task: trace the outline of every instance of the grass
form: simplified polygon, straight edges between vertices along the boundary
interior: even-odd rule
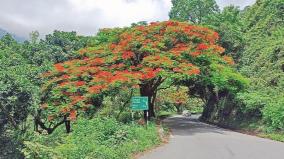
[[[70,134],[66,134],[63,128],[56,130],[53,134],[49,135],[32,134],[33,136],[30,140],[25,142],[25,147],[23,151],[26,158],[56,158],[60,159],[62,158],[75,159],[86,158],[93,159],[91,158],[102,159],[113,159],[130,158],[132,154],[140,152],[160,144],[161,140],[158,133],[156,125],[153,123],[149,123],[147,130],[144,126],[128,124],[123,124],[118,122],[114,119],[100,118],[89,120],[81,119],[72,124],[72,131]]]
[[[261,121],[256,120],[253,120],[249,121],[244,121],[239,124],[239,129],[243,130],[252,134],[260,137],[267,138],[277,141],[284,142],[284,132],[282,131],[277,131],[272,129],[268,126],[266,125]]]
[[[277,141],[284,142],[284,133],[270,133],[264,134],[266,133],[263,133],[259,134],[260,137],[267,138]]]
[[[216,123],[218,126],[230,129],[243,133],[251,135],[258,136],[264,138],[266,138],[277,141],[284,142],[284,132],[271,129],[268,125],[264,124],[261,120],[253,119],[249,120],[241,120],[243,121],[237,120],[239,121],[233,120],[227,120],[224,122],[220,123]]]

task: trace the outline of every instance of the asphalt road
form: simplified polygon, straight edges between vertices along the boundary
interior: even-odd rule
[[[274,141],[253,136],[243,134],[220,128],[203,123],[197,121],[196,117],[187,118],[179,116],[165,119],[164,123],[168,125],[172,130],[172,135],[170,139],[169,143],[155,149],[145,154],[139,159],[284,159],[284,143]]]

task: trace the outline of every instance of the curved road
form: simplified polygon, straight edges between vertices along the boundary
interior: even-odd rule
[[[172,131],[172,135],[170,139],[169,143],[155,149],[148,153],[144,154],[140,159],[284,159],[284,143],[274,141],[253,136],[243,134],[224,129],[199,122],[196,117],[187,118],[179,116],[164,119],[164,123],[170,127]]]

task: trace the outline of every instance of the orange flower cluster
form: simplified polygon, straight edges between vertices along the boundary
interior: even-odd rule
[[[58,63],[60,64],[55,64],[54,66],[57,71],[59,72],[63,72],[65,69],[62,64]]]
[[[151,79],[157,76],[157,74],[163,69],[158,68],[158,69],[149,68],[145,68],[144,70],[143,68],[144,74],[142,74],[142,79],[144,80]]]
[[[62,87],[67,85],[71,83],[68,82],[63,82],[58,85]]]
[[[89,93],[96,94],[100,93],[101,92],[104,87],[105,89],[105,86],[97,85],[95,86],[91,86],[89,89]]]
[[[234,65],[235,64],[233,58],[225,55],[226,56],[223,56],[224,61],[230,65]]]
[[[175,48],[171,49],[171,51],[174,55],[179,56],[181,56],[181,53],[188,50],[189,48],[187,45],[183,44],[177,44]]]
[[[182,72],[182,69],[180,68],[173,68],[173,71],[176,72]]]
[[[102,58],[97,58],[93,59],[89,59],[91,60],[87,59],[86,62],[87,62],[92,66],[97,66],[101,65],[105,63],[105,60]]]
[[[79,87],[85,85],[85,82],[83,81],[76,81],[75,84],[78,88]]]
[[[191,75],[196,75],[200,74],[200,69],[196,68],[191,69],[193,70],[188,71],[188,74]]]
[[[70,112],[69,119],[72,121],[76,120],[77,116],[77,111],[75,110],[71,110]]]
[[[131,58],[134,57],[134,53],[130,51],[125,51],[124,53],[123,51],[122,58],[122,59],[126,60]]]
[[[203,43],[199,44],[198,43],[197,50],[205,50],[209,48],[208,45],[207,45]]]
[[[202,53],[200,51],[196,51],[189,54],[192,55],[190,56],[196,57],[200,55]]]
[[[70,77],[70,76],[65,74],[61,77],[64,79],[69,79]]]
[[[71,104],[70,102],[71,108],[73,104],[74,105],[81,101],[85,99],[85,97],[83,96],[73,96],[69,97],[71,98]]]

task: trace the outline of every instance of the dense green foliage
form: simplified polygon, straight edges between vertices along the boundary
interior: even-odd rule
[[[245,121],[249,119],[257,120],[265,123],[268,129],[283,131],[284,111],[283,95],[284,67],[284,58],[283,54],[284,44],[284,19],[284,2],[281,0],[257,0],[255,4],[242,10],[233,6],[226,7],[221,11],[212,12],[205,15],[206,19],[202,20],[201,24],[211,27],[218,31],[221,37],[219,43],[226,49],[225,53],[233,56],[238,68],[241,73],[250,79],[250,84],[246,91],[235,94],[231,94],[212,101],[216,108],[212,111],[210,120],[217,122],[236,120],[241,120]],[[187,20],[191,21],[190,13],[185,9],[176,11],[177,8],[185,7],[195,7],[197,10],[201,8],[193,5],[189,6],[194,1],[188,1],[173,1],[173,7],[170,13],[171,18],[183,21]],[[213,2],[209,8],[215,8]],[[182,16],[184,18],[177,18]],[[230,120],[223,120],[225,119],[232,119]]]
[[[239,95],[242,100],[245,108],[258,112],[260,112],[264,120],[271,128],[284,130],[284,76],[284,18],[284,2],[281,0],[266,1],[268,0],[258,0],[256,4],[251,7],[247,8],[242,17],[244,20],[245,28],[244,37],[247,42],[244,50],[242,54],[239,66],[241,72],[251,78],[252,83],[247,93]]]
[[[30,42],[19,43],[13,39],[10,35],[6,35],[0,39],[0,143],[0,154],[9,158],[19,158],[19,149],[21,145],[19,138],[26,130],[31,129],[31,121],[27,122],[27,118],[36,116],[39,103],[40,103],[40,86],[42,82],[40,75],[43,72],[48,71],[53,62],[64,61],[70,55],[81,47],[85,46],[87,41],[81,39],[81,37],[76,36],[76,32],[70,32],[72,33],[55,31],[54,34],[47,35],[47,38],[39,41],[37,40],[38,36],[35,36],[34,40]]]
[[[36,32],[31,33],[31,38],[30,42],[26,41],[23,46],[23,56],[27,59],[32,63],[39,66],[43,66],[47,64],[47,63],[52,64],[69,60],[70,59],[75,58],[77,55],[77,51],[82,48],[86,46],[90,38],[76,35],[76,32],[69,32],[55,31],[51,34],[46,35],[45,39],[38,39],[40,35]]]
[[[7,123],[8,124],[16,128],[26,118],[28,114],[30,105],[32,105],[34,101],[33,95],[37,90],[34,81],[36,77],[38,69],[29,63],[22,55],[17,53],[17,52],[21,50],[21,46],[16,43],[8,34],[0,40],[0,75],[0,112],[1,124],[0,130],[4,130],[3,129]]]
[[[7,35],[0,40],[0,144],[0,154],[3,154],[5,156],[14,155],[14,157],[19,155],[19,151],[17,149],[20,143],[19,144],[17,140],[14,135],[18,132],[23,132],[27,129],[27,125],[25,121],[29,114],[33,114],[36,106],[37,108],[39,87],[36,86],[37,81],[37,76],[40,70],[36,67],[29,63],[28,60],[23,57],[22,54],[18,53],[22,51],[22,46],[17,43],[11,36]]]
[[[3,125],[8,124],[16,128],[28,115],[32,111],[31,105],[35,105],[33,109],[37,108],[39,103],[39,90],[42,80],[40,77],[40,73],[47,71],[53,63],[64,61],[74,56],[76,50],[86,45],[86,40],[82,40],[82,38],[77,36],[75,32],[70,32],[72,33],[55,31],[53,34],[47,35],[45,40],[40,40],[40,42],[32,41],[34,42],[26,42],[23,44],[18,43],[9,35],[4,36],[0,41],[0,85],[1,85],[0,89],[1,108],[0,106],[2,120],[0,121],[5,123],[1,125],[1,131]]]
[[[150,123],[146,130],[145,126],[133,125],[124,125],[111,118],[97,118],[93,119],[81,119],[77,120],[71,133],[67,135],[64,131],[64,129],[58,129],[50,135],[41,135],[33,132],[27,137],[30,139],[24,142],[26,147],[22,150],[24,153],[26,158],[59,158],[57,159],[66,158],[72,159],[87,158],[112,159],[130,158],[134,152],[140,152],[144,150],[160,143],[157,130],[154,124]]]
[[[200,24],[207,20],[212,15],[213,15],[219,11],[219,8],[215,0],[172,0],[173,7],[172,8],[169,14],[170,19],[172,19],[180,21],[189,21],[193,23]]]
[[[211,16],[210,17],[204,24],[205,25],[215,30],[219,33],[221,38],[220,39],[219,43],[225,48],[226,48],[225,53],[233,56],[235,61],[239,62],[241,54],[243,50],[244,45],[245,41],[243,35],[244,26],[243,21],[241,18],[242,11],[237,7],[232,6],[228,6],[228,7],[223,8],[223,10]]]
[[[45,39],[38,39],[38,33],[34,31],[31,35],[31,40],[23,43],[19,43],[14,40],[8,35],[4,36],[0,41],[0,100],[0,127],[0,158],[23,158],[23,154],[26,158],[65,158],[67,157],[80,158],[85,155],[91,156],[91,158],[128,158],[132,153],[141,151],[159,143],[159,138],[154,124],[150,124],[147,130],[143,126],[133,125],[125,125],[118,122],[119,121],[130,123],[131,117],[131,113],[128,108],[129,106],[129,96],[127,91],[114,91],[109,94],[111,98],[108,103],[104,104],[104,109],[100,110],[98,114],[105,117],[112,118],[116,116],[117,120],[111,119],[101,119],[87,120],[93,117],[96,111],[88,111],[83,118],[74,125],[73,131],[69,136],[64,132],[62,127],[51,136],[44,135],[46,132],[39,134],[34,131],[33,119],[36,119],[40,112],[38,110],[41,99],[41,92],[40,87],[43,81],[41,73],[48,71],[54,63],[65,61],[72,58],[76,58],[78,50],[84,47],[89,43],[89,45],[96,45],[110,41],[112,36],[115,40],[116,33],[112,31],[111,35],[105,32],[93,38],[87,37],[77,36],[75,32],[65,32],[55,31],[53,34],[47,35]],[[139,114],[135,114],[135,119],[140,119]],[[93,141],[88,145],[86,145],[92,139],[98,139]],[[70,146],[78,145],[71,150]]]

